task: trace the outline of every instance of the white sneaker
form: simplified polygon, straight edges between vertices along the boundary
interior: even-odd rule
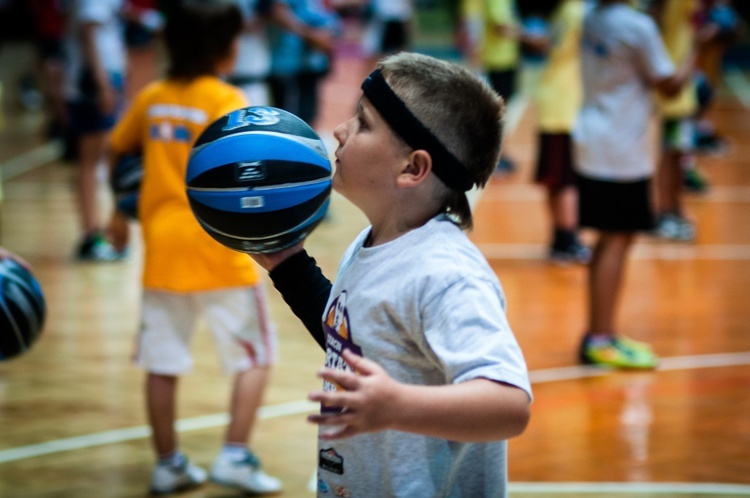
[[[666,214],[661,216],[657,224],[655,231],[656,236],[665,239],[677,241],[689,242],[694,240],[696,235],[696,228],[694,224],[685,218],[671,214]]]
[[[248,452],[243,460],[235,461],[221,455],[215,460],[210,473],[211,480],[219,484],[249,492],[256,493],[272,493],[281,491],[282,485],[280,480],[265,473],[260,467],[260,461],[252,453]]]
[[[175,466],[167,465],[157,465],[153,473],[151,485],[151,492],[155,494],[162,494],[185,490],[199,486],[207,480],[207,472],[202,468],[192,464],[183,454],[180,464]]]

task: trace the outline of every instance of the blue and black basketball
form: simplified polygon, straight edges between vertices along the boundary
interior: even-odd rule
[[[187,194],[193,212],[200,224],[215,240],[232,249],[248,253],[269,253],[288,247],[307,237],[325,216],[330,200],[332,170],[329,158],[322,140],[309,125],[293,114],[273,107],[258,106],[239,109],[216,120],[199,137],[190,155],[186,173]]]
[[[8,360],[25,352],[34,344],[41,334],[46,312],[46,306],[44,296],[38,282],[31,272],[10,258],[0,259],[0,361]]]
[[[110,185],[115,198],[117,210],[129,217],[135,219],[137,215],[138,202],[143,174],[143,162],[141,153],[134,153],[120,156],[114,166],[110,180]]]

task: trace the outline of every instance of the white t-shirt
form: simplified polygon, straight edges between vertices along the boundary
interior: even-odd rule
[[[269,75],[271,68],[271,56],[265,20],[260,20],[256,11],[258,0],[236,0],[243,14],[246,25],[239,40],[239,49],[232,75],[240,77],[253,77],[264,78]],[[251,28],[247,25],[257,21],[258,26]]]
[[[413,16],[414,9],[413,4],[413,0],[372,0],[371,4],[374,17],[382,20],[391,21],[409,21]]]
[[[64,91],[67,100],[77,100],[81,95],[80,86],[84,63],[81,28],[85,23],[98,23],[95,35],[95,45],[98,56],[108,74],[121,79],[125,75],[127,58],[124,40],[123,25],[120,15],[124,0],[74,0],[68,10],[69,17],[65,45],[66,66]]]
[[[593,9],[585,17],[583,29],[581,55],[584,101],[573,134],[576,147],[576,168],[582,175],[596,179],[614,181],[634,181],[651,177],[655,169],[652,141],[648,133],[651,114],[654,108],[652,89],[653,83],[672,74],[675,69],[662,42],[657,26],[651,18],[625,4],[614,4]]]
[[[340,358],[341,348],[348,348],[378,363],[396,380],[403,383],[426,385],[447,385],[483,378],[514,385],[531,394],[525,361],[505,316],[505,299],[499,281],[482,255],[461,230],[442,215],[389,243],[374,247],[362,247],[370,229],[363,231],[344,254],[323,318],[327,347],[326,364],[336,368],[348,368]],[[329,442],[319,441],[319,496],[332,496],[339,491],[344,496],[412,497],[419,496],[442,497],[505,497],[506,483],[506,441],[467,444],[394,431],[385,431]]]

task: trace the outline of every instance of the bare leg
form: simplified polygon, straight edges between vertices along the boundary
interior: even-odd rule
[[[85,234],[90,234],[100,229],[99,212],[97,198],[97,169],[104,156],[107,137],[107,133],[91,133],[81,137],[79,143],[79,169],[76,184],[82,227]]]
[[[578,199],[577,188],[571,186],[549,193],[548,201],[554,228],[573,231],[577,229],[578,221],[577,205]]]
[[[257,411],[261,404],[269,372],[268,368],[262,367],[256,367],[239,373],[235,378],[231,399],[230,416],[230,423],[227,429],[226,438],[226,443],[249,445],[252,432],[256,419]]]
[[[161,375],[150,373],[147,377],[147,405],[149,421],[152,429],[152,438],[155,451],[158,457],[163,457],[169,455],[177,449],[177,436],[174,426],[176,418],[176,394],[178,379],[174,376]]]
[[[663,156],[660,165],[658,175],[657,213],[661,214],[666,213],[670,213],[682,216],[683,212],[681,198],[683,174],[681,164],[681,153],[674,151],[666,151]]]
[[[611,335],[614,330],[614,325],[617,302],[622,283],[628,252],[634,237],[632,232],[603,232],[597,242],[589,268],[589,333],[596,335]]]
[[[119,252],[121,252],[127,248],[130,239],[128,218],[117,210],[113,210],[107,229],[108,236],[111,241],[112,246]]]

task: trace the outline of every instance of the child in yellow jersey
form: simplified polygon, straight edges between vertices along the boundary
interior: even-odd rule
[[[535,100],[538,119],[537,125],[539,134],[537,163],[535,180],[546,188],[548,206],[553,228],[549,251],[549,256],[552,261],[564,263],[570,262],[587,263],[590,257],[590,250],[580,242],[577,232],[578,219],[577,206],[577,193],[573,163],[573,148],[571,134],[582,100],[582,92],[580,74],[580,44],[582,25],[586,7],[584,0],[560,0],[551,17],[551,31],[546,44],[548,59],[539,81]]]
[[[213,120],[247,104],[241,91],[218,78],[232,69],[243,16],[233,2],[214,0],[186,0],[168,16],[164,36],[169,62],[167,77],[148,85],[139,93],[112,133],[111,144],[113,155],[142,152],[144,171],[138,207],[145,249],[143,276],[142,320],[135,357],[136,363],[147,371],[147,405],[154,447],[158,460],[151,482],[152,493],[166,493],[199,485],[207,479],[207,471],[189,462],[179,448],[175,427],[177,378],[192,367],[189,345],[199,316],[204,318],[214,334],[225,372],[235,374],[229,422],[224,447],[211,468],[211,480],[251,493],[279,492],[282,483],[261,471],[260,462],[247,446],[275,352],[275,336],[265,302],[262,284],[253,262],[246,255],[229,250],[212,239],[198,224],[189,206],[185,186],[186,163],[194,141]]]
[[[696,85],[692,82],[684,87],[676,96],[667,98],[663,97],[658,100],[662,119],[662,147],[657,179],[656,203],[657,219],[656,235],[665,239],[681,241],[692,241],[696,234],[696,226],[686,215],[682,197],[683,183],[683,167],[696,167],[692,162],[694,150],[694,123],[693,118],[698,108]],[[700,9],[700,0],[659,0],[653,4],[655,18],[659,26],[664,44],[673,62],[678,65],[684,61],[696,56],[695,46],[696,36],[693,20]]]
[[[514,95],[516,91],[516,82],[521,61],[521,46],[522,30],[515,0],[482,0],[482,6],[481,15],[484,23],[481,46],[479,53],[481,64],[492,87],[507,103]],[[514,162],[503,154],[498,164],[497,172],[502,173],[512,172],[515,168]]]
[[[483,29],[483,0],[455,0],[455,15],[456,21],[455,25],[454,38],[455,43],[468,65],[473,68],[480,68],[479,51],[481,44]]]

